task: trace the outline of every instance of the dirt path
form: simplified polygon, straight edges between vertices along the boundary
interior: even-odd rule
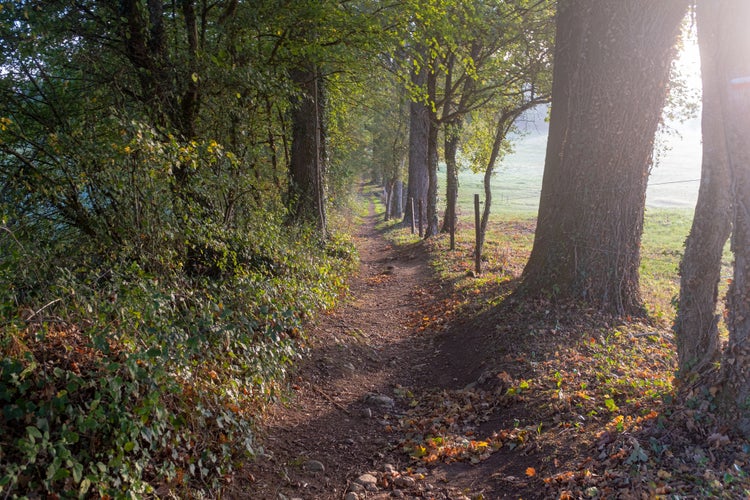
[[[439,282],[430,271],[427,247],[443,253],[440,241],[392,247],[375,227],[379,217],[371,213],[355,237],[361,258],[359,273],[351,280],[349,298],[309,328],[310,352],[299,366],[290,400],[274,406],[264,418],[261,439],[267,454],[236,476],[227,498],[282,500],[301,499],[383,499],[488,500],[508,498],[659,498],[669,494],[686,498],[746,498],[750,485],[745,469],[750,463],[750,444],[716,425],[713,415],[673,397],[669,378],[676,349],[669,324],[610,317],[578,303],[555,303],[544,297],[520,299],[512,293],[529,254],[510,245],[497,246],[481,280],[470,280],[462,269],[472,248],[465,243],[453,254],[435,253],[456,282]],[[511,238],[524,238],[533,232],[533,221],[499,224],[494,230]]]
[[[404,432],[399,425],[410,405],[410,389],[433,391],[462,387],[481,375],[482,366],[467,368],[482,335],[474,326],[456,327],[448,334],[438,334],[421,328],[423,313],[447,297],[428,267],[426,253],[420,243],[394,249],[375,228],[380,216],[372,212],[355,237],[361,260],[359,274],[351,280],[349,297],[337,309],[322,317],[309,333],[312,350],[301,365],[294,385],[295,393],[291,401],[275,406],[266,418],[262,437],[266,453],[235,486],[236,497],[272,499],[313,499],[414,498],[457,499],[483,492],[486,498],[502,498],[513,490],[490,494],[488,471],[462,464],[425,468],[414,462],[403,450]]]

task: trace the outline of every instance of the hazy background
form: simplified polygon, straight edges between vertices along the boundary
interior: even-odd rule
[[[700,118],[697,116],[684,122],[669,122],[668,127],[672,132],[659,134],[647,194],[647,207],[693,209],[696,202],[699,184],[702,148],[701,143]],[[541,188],[546,148],[548,124],[544,120],[547,108],[534,110],[519,125],[525,134],[515,141],[514,153],[505,157],[496,168],[493,178],[493,214],[527,212],[536,212]],[[695,91],[700,88],[700,75],[698,50],[694,39],[688,39],[677,65],[685,80],[687,87]],[[484,175],[463,171],[460,176],[459,200],[461,211],[465,214],[470,213],[473,195],[477,193],[484,199],[482,181]]]

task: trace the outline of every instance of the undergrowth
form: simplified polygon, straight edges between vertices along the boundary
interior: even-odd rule
[[[0,494],[3,498],[68,497],[134,498],[171,492],[181,498],[219,491],[241,463],[259,452],[253,433],[255,420],[266,403],[277,397],[285,374],[304,349],[303,321],[334,303],[356,261],[355,249],[346,236],[335,235],[322,242],[312,231],[284,224],[283,214],[258,213],[257,224],[242,231],[201,230],[200,243],[180,253],[178,244],[164,244],[162,252],[147,254],[125,246],[110,255],[86,246],[84,238],[76,245],[33,245],[4,221],[0,235],[0,354]]]

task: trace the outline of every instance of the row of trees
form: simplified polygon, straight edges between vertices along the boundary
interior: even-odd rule
[[[690,1],[634,2],[569,0],[558,2],[554,76],[549,138],[534,248],[522,277],[521,292],[532,295],[544,292],[568,299],[581,300],[620,315],[643,315],[643,305],[639,292],[638,273],[646,184],[651,164],[654,137],[668,90],[670,67],[681,26]],[[748,131],[750,127],[750,39],[746,30],[750,6],[741,0],[724,0],[717,2],[698,1],[695,14],[701,53],[703,86],[703,164],[700,191],[692,227],[681,266],[681,287],[676,325],[681,391],[708,396],[714,394],[723,418],[746,436],[750,435],[750,255],[747,201],[750,197]],[[722,351],[716,310],[723,249],[731,232],[734,257],[734,274],[727,297],[726,319],[730,337]]]
[[[456,215],[458,157],[462,149],[476,168],[485,165],[486,205],[480,228],[483,236],[490,209],[489,179],[514,122],[524,110],[552,99],[549,141],[534,245],[519,291],[528,296],[543,294],[584,301],[619,315],[644,315],[639,283],[640,250],[647,182],[652,164],[654,139],[670,87],[671,67],[690,2],[686,0],[589,3],[581,0],[557,1],[553,80],[549,75],[551,5],[546,2],[510,2],[437,9],[432,23],[427,16],[409,26],[412,32],[422,28],[427,45],[405,45],[402,54],[411,66],[409,80],[405,81],[403,68],[390,88],[391,95],[400,95],[398,110],[388,118],[393,136],[372,151],[375,160],[388,157],[385,188],[390,192],[399,183],[404,156],[408,155],[408,197],[421,202],[426,213],[411,214],[412,205],[405,206],[405,224],[418,217],[427,222],[426,238],[438,233],[436,181],[439,130],[444,140],[442,149],[446,166],[446,202],[442,230],[447,232]],[[747,213],[743,208],[747,193],[746,165],[750,159],[745,139],[750,102],[747,61],[750,39],[741,29],[750,13],[741,1],[727,0],[717,3],[697,2],[696,14],[703,69],[703,173],[696,214],[681,267],[681,288],[676,329],[683,390],[694,386],[713,387],[725,415],[749,434],[750,348],[745,347],[749,326]],[[728,297],[729,345],[723,352],[720,348],[717,305],[722,253],[731,231],[735,256],[734,276]],[[408,118],[409,144],[404,144],[402,131]],[[405,113],[403,92],[409,92],[409,114]],[[437,22],[441,19],[451,19],[447,26]]]
[[[644,314],[638,278],[646,190],[655,133],[669,88],[671,60],[690,1],[553,0],[407,0],[391,4],[370,0],[171,0],[28,0],[0,3],[0,213],[4,255],[32,242],[45,248],[52,264],[25,275],[2,260],[0,277],[13,276],[13,289],[0,292],[3,303],[22,304],[63,267],[79,274],[88,264],[104,270],[113,262],[134,263],[151,273],[179,272],[193,278],[220,278],[240,265],[274,267],[273,259],[249,234],[283,214],[287,224],[312,226],[321,242],[329,234],[327,207],[340,200],[366,159],[389,193],[389,215],[425,221],[427,238],[439,233],[438,159],[441,149],[447,169],[443,231],[455,223],[459,168],[463,163],[485,172],[486,202],[481,228],[486,228],[491,204],[489,184],[494,167],[506,149],[515,120],[533,106],[552,101],[549,140],[534,249],[522,279],[522,294],[546,293],[588,302],[621,315]],[[686,248],[677,331],[682,375],[703,374],[720,355],[715,311],[721,250],[732,229],[737,262],[729,302],[730,343],[722,361],[725,410],[747,412],[749,356],[744,347],[748,333],[747,222],[744,207],[749,182],[743,168],[750,154],[742,137],[748,121],[746,89],[748,40],[741,25],[750,15],[742,0],[698,1],[697,15],[704,68],[704,172],[694,226]],[[405,194],[416,202],[402,207]]]
[[[554,2],[517,0],[502,2],[414,2],[410,10],[416,13],[396,36],[400,41],[399,48],[382,59],[382,63],[391,83],[376,98],[372,115],[374,135],[372,155],[375,179],[384,178],[388,200],[406,198],[414,201],[403,208],[404,224],[419,220],[426,226],[425,236],[429,238],[441,231],[447,232],[457,217],[458,173],[460,166],[486,172],[486,201],[482,227],[486,229],[491,203],[490,179],[495,165],[509,147],[508,137],[517,119],[527,110],[549,101],[551,82],[551,64],[554,29]],[[445,216],[441,226],[438,216],[438,158],[441,148],[446,166]],[[401,207],[394,203],[387,216],[401,216]],[[408,180],[405,194],[400,191],[404,177]],[[407,145],[403,132],[409,130]]]
[[[48,238],[84,236],[105,246],[139,242],[164,224],[199,218],[221,227],[246,225],[250,209],[287,208],[291,221],[314,222],[323,237],[326,233],[326,207],[330,199],[339,200],[363,152],[372,158],[378,177],[388,177],[388,193],[408,182],[405,191],[424,211],[428,237],[438,232],[437,177],[439,131],[443,133],[447,175],[445,231],[455,218],[459,139],[474,137],[470,163],[489,172],[507,146],[506,139],[515,119],[525,110],[550,99],[553,2],[528,0],[460,2],[444,0],[413,0],[389,6],[367,1],[240,2],[173,1],[57,2],[8,2],[0,12],[3,46],[2,100],[3,206],[13,220],[26,220],[12,231],[45,231]],[[157,169],[164,184],[156,187],[149,157],[165,146],[178,158]],[[180,253],[206,243],[191,241]],[[151,241],[150,249],[162,248],[164,241]],[[406,223],[412,220],[411,206],[406,206]],[[404,210],[398,203],[391,208],[399,214]],[[169,192],[163,203],[152,200]],[[209,162],[211,172],[196,166]]]

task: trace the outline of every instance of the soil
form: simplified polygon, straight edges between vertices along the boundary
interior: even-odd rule
[[[359,273],[351,279],[348,298],[336,309],[323,316],[309,329],[310,352],[297,371],[290,400],[272,407],[264,419],[261,438],[266,453],[238,479],[232,496],[269,499],[290,498],[317,499],[341,499],[354,489],[359,498],[468,498],[543,497],[538,485],[523,472],[536,459],[523,455],[499,452],[477,466],[459,462],[435,467],[420,467],[403,449],[404,434],[397,427],[410,405],[402,396],[404,392],[425,394],[460,389],[476,381],[485,368],[479,363],[485,333],[476,321],[448,325],[438,320],[439,333],[424,327],[423,314],[451,297],[450,285],[438,281],[430,269],[424,242],[396,247],[391,245],[375,227],[382,216],[371,213],[354,238],[360,257]],[[366,490],[353,483],[364,473],[370,473],[378,482]]]
[[[455,253],[446,250],[444,237],[393,246],[376,224],[381,218],[372,211],[355,235],[361,263],[345,300],[308,327],[308,352],[290,381],[290,395],[262,415],[259,437],[265,452],[233,478],[225,498],[279,499],[445,499],[560,498],[749,498],[750,489],[750,443],[713,418],[711,397],[685,388],[677,393],[673,383],[676,347],[668,319],[612,318],[581,304],[556,303],[550,298],[517,298],[513,292],[528,254],[528,245],[515,245],[533,233],[533,221],[504,221],[493,226],[494,241],[485,245],[483,275],[470,277],[472,244],[467,238],[458,241]],[[439,266],[442,280],[431,266]]]

